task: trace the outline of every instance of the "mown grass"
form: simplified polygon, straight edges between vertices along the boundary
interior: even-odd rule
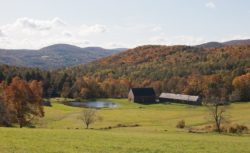
[[[147,153],[164,153],[168,152],[173,153],[196,153],[205,152],[210,153],[224,152],[233,153],[238,152],[245,153],[249,152],[250,147],[249,144],[249,137],[243,136],[232,136],[212,134],[194,134],[182,132],[156,132],[152,133],[136,132],[108,131],[88,130],[71,130],[59,129],[55,130],[47,129],[4,129],[0,128],[1,136],[0,143],[1,153],[16,152],[24,153],[29,152],[64,152],[66,153],[73,152],[90,153],[88,152],[99,153],[134,153],[138,152]]]
[[[72,107],[55,102],[53,103],[53,107],[45,107],[46,116],[37,123],[37,128],[33,129],[23,128],[24,129],[14,128],[0,128],[0,153],[15,152],[26,152],[60,152],[99,153],[134,153],[138,152],[145,153],[184,153],[201,153],[199,152],[214,153],[220,152],[229,153],[239,152],[244,153],[250,152],[250,135],[231,135],[212,133],[205,133],[201,134],[195,133],[188,133],[188,127],[196,127],[209,124],[207,107],[181,105],[175,104],[165,104],[143,105],[131,103],[124,99],[98,99],[101,101],[109,101],[118,103],[120,107],[113,109],[102,109],[98,110],[98,115],[102,116],[103,120],[91,126],[92,129],[88,130],[84,129],[83,122],[78,118],[81,114],[82,108]],[[230,106],[227,112],[230,117],[231,122],[243,124],[250,127],[250,103],[237,103]],[[186,129],[176,129],[176,123],[181,119],[185,120],[187,127]],[[102,129],[106,127],[114,127],[118,124],[128,125],[139,124],[139,127],[124,127],[114,128],[107,130]]]

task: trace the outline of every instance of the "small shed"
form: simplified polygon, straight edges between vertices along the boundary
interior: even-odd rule
[[[129,101],[133,102],[142,103],[155,103],[156,101],[156,96],[155,92],[153,88],[131,88],[129,92],[128,97]]]
[[[194,105],[201,105],[202,103],[202,101],[200,97],[199,96],[189,95],[178,94],[170,93],[162,93],[159,98],[159,101],[162,102],[171,102],[180,103]]]

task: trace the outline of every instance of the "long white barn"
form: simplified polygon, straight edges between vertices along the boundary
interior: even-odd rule
[[[162,93],[159,97],[160,102],[172,102],[181,103],[195,105],[201,105],[202,102],[200,97],[199,96],[189,95],[180,94],[168,93]]]

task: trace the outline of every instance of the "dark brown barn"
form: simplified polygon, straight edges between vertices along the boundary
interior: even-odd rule
[[[202,103],[202,101],[200,97],[198,96],[186,95],[180,94],[166,93],[162,93],[159,98],[159,101],[162,102],[171,102],[180,103],[194,105],[201,105]]]
[[[155,92],[153,88],[131,88],[128,95],[128,99],[133,102],[142,103],[155,103],[156,101],[156,96]]]

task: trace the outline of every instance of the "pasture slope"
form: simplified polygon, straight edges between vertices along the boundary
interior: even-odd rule
[[[124,99],[101,99],[104,101],[110,101],[119,103],[121,107],[114,109],[104,109],[98,110],[98,114],[104,119],[95,124],[88,130],[84,129],[83,125],[79,117],[83,109],[79,108],[66,106],[59,103],[53,102],[53,107],[45,107],[46,116],[38,121],[35,128],[0,128],[0,153],[29,153],[44,153],[48,152],[59,153],[133,153],[209,153],[236,153],[234,152],[246,153],[250,152],[250,134],[239,135],[235,135],[211,133],[188,133],[188,127],[198,127],[210,124],[207,108],[203,106],[191,106],[175,104],[165,104],[143,105],[130,103]],[[236,103],[231,105],[227,111],[232,123],[237,123],[246,125],[250,128],[250,103]],[[177,122],[182,119],[186,121],[187,128],[182,130],[175,127]],[[110,129],[107,127],[116,127],[118,124],[127,125],[127,126],[137,124],[141,126],[135,127],[119,127]]]

